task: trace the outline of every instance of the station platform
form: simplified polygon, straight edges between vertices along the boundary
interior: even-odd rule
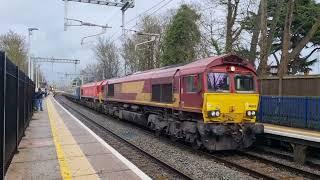
[[[293,128],[284,126],[269,124],[263,124],[265,129],[264,132],[268,134],[270,134],[287,137],[304,140],[313,142],[320,143],[320,131],[314,131],[305,129],[297,128]]]
[[[43,101],[44,111],[36,113],[31,121],[19,146],[18,152],[14,157],[10,165],[5,178],[8,180],[37,179],[115,179],[122,180],[148,179],[152,179],[143,172],[114,149],[110,146],[65,109],[50,96]]]
[[[306,162],[307,158],[308,151],[307,150],[308,147],[320,148],[320,132],[318,131],[314,131],[305,129],[288,127],[284,126],[269,124],[263,124],[264,126],[264,137],[270,138],[271,139],[275,139],[282,142],[287,142],[291,144],[293,151],[293,157],[294,161],[303,164]]]

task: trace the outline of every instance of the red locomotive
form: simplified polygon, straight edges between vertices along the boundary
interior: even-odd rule
[[[166,67],[136,73],[124,77],[111,79],[95,83],[86,84],[81,87],[80,102],[84,104],[121,119],[134,122],[148,127],[153,130],[158,134],[165,134],[170,136],[174,139],[179,139],[190,143],[196,148],[204,147],[209,150],[231,150],[249,147],[254,141],[256,134],[263,132],[263,126],[255,123],[259,99],[257,77],[254,67],[247,61],[235,55],[224,55],[197,60],[186,65]]]

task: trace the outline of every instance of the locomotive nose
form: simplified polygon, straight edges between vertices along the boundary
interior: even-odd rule
[[[246,94],[224,93],[205,93],[204,97],[204,101],[203,114],[204,122],[221,122],[232,123],[251,122],[255,122],[256,118],[258,104],[259,96],[258,94]],[[211,116],[212,112],[219,110],[219,116]]]
[[[230,113],[235,112],[236,108],[236,107],[232,105],[233,106],[229,106],[229,111]]]

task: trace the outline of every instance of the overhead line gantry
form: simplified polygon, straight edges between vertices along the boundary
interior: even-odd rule
[[[36,83],[36,88],[38,88],[39,81],[38,74],[39,76],[38,70],[39,72],[39,67],[37,68],[36,64],[39,63],[64,63],[75,64],[75,73],[76,71],[76,65],[79,64],[80,64],[80,60],[76,59],[57,58],[49,57],[31,57],[32,67],[36,67]],[[34,76],[33,68],[31,69],[31,73],[32,81]]]

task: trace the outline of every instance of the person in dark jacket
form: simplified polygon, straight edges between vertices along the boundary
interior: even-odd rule
[[[40,111],[43,111],[42,100],[43,100],[43,96],[44,92],[40,89],[42,88],[38,88],[38,91],[36,93],[36,104],[37,110],[38,112],[40,108]]]

